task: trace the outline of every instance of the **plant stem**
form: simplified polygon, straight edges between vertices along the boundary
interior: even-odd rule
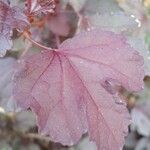
[[[30,42],[36,46],[45,50],[51,50],[52,52],[53,49],[49,47],[47,47],[43,45],[42,45],[39,43],[35,41],[31,38],[27,32],[24,32],[23,34]]]

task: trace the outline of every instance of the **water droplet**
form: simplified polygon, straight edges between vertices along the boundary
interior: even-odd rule
[[[126,103],[124,102],[120,99],[117,97],[119,96],[113,98],[115,98],[115,103],[118,104],[122,104],[122,105]]]
[[[80,64],[84,63],[82,62],[84,61],[80,61]]]
[[[135,18],[135,16],[133,15],[129,15],[133,18]]]
[[[90,31],[92,29],[88,28],[87,27],[87,31]]]

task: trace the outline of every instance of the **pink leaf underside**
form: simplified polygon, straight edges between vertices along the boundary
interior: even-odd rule
[[[18,7],[13,7],[11,8],[9,4],[9,3],[6,2],[8,1],[0,0],[0,54],[1,56],[5,55],[7,49],[8,51],[12,46],[12,42],[10,37],[12,34],[12,29],[15,28],[21,30],[23,30],[28,24],[28,22],[26,16],[22,13],[21,9],[17,8]]]
[[[91,140],[96,142],[98,150],[120,150],[124,143],[124,137],[128,130],[129,118],[130,118],[125,104],[120,97],[118,93],[114,88],[114,84],[121,85],[129,90],[136,91],[140,90],[143,86],[143,58],[127,44],[125,39],[121,35],[117,35],[111,32],[102,31],[97,29],[89,32],[82,33],[66,41],[55,51],[44,51],[39,54],[25,58],[23,67],[17,71],[14,81],[14,95],[19,105],[25,108],[31,108],[36,113],[38,122],[39,130],[42,134],[50,135],[51,139],[56,142],[59,142],[65,145],[71,145],[79,141],[80,137],[86,132],[88,131]]]

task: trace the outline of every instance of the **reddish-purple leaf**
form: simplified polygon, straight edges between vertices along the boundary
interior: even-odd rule
[[[88,131],[91,140],[95,141],[99,150],[120,150],[124,143],[124,137],[128,131],[129,115],[126,106],[117,89],[120,86],[124,86],[127,90],[138,91],[143,87],[143,79],[144,75],[143,70],[143,59],[138,53],[127,44],[125,39],[120,35],[115,34],[111,32],[96,30],[93,31],[82,33],[66,41],[60,46],[58,50],[48,51],[44,51],[39,54],[25,58],[23,64],[22,68],[17,71],[14,82],[14,95],[19,105],[26,109],[30,107],[35,112],[37,116],[39,131],[44,134],[49,135],[53,141],[61,143],[65,145],[71,145],[79,141],[80,137],[86,132]]]
[[[26,4],[28,13],[36,15],[38,15],[42,13],[46,14],[49,13],[53,13],[55,8],[55,2],[56,4],[55,0],[26,0]]]
[[[48,23],[47,21],[48,26],[47,24],[48,27],[54,34],[62,36],[67,36],[69,33],[70,28],[68,22],[67,18],[65,14],[66,13],[58,13],[58,14],[54,16],[50,16]]]
[[[68,18],[67,13],[66,11],[61,9],[60,5],[57,6],[57,7],[54,15],[49,15],[47,18],[47,27],[55,34],[59,36],[67,36],[69,33],[70,28],[69,23],[69,18],[68,20],[69,16]]]
[[[7,50],[11,49],[12,45],[11,37],[12,33],[12,29],[16,28],[17,29],[22,31],[26,26],[27,28],[28,23],[27,18],[23,13],[18,7],[10,7],[9,2],[2,0],[0,0],[0,56],[4,56]]]

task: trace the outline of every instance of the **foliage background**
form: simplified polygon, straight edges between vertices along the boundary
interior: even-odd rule
[[[84,29],[88,24],[86,18],[80,18],[78,12],[83,15],[88,17],[89,21],[93,27],[99,27],[117,32],[122,32],[139,51],[145,60],[145,67],[146,75],[144,80],[145,84],[145,87],[143,91],[139,93],[130,93],[123,91],[124,95],[127,97],[128,103],[128,108],[131,114],[133,122],[129,128],[129,134],[126,138],[126,142],[123,150],[150,150],[150,76],[150,27],[150,0],[91,0],[61,0],[61,7],[66,9],[67,22],[58,18],[56,25],[61,25],[61,31],[58,27],[50,26],[50,31],[46,28],[33,29],[34,38],[38,41],[43,41],[48,46],[57,47],[56,39],[59,37],[60,43],[67,38],[71,37],[77,32]],[[14,45],[11,52],[10,50],[5,57],[0,59],[0,129],[0,150],[95,150],[96,148],[94,144],[89,142],[87,135],[84,135],[81,141],[76,145],[72,147],[65,147],[57,143],[52,143],[48,137],[43,137],[37,134],[37,128],[35,122],[35,117],[31,110],[20,112],[20,108],[17,107],[12,96],[12,76],[14,67],[12,64],[16,63],[16,58],[20,56],[23,52],[23,50],[30,47],[30,43],[21,37],[18,38],[17,31],[14,31],[13,37]],[[12,0],[12,5],[16,4],[22,6],[24,1],[18,0]],[[33,47],[31,53],[35,53],[39,51]],[[138,41],[134,38],[138,36]],[[39,40],[39,34],[41,35]],[[55,18],[56,16],[51,16]]]

